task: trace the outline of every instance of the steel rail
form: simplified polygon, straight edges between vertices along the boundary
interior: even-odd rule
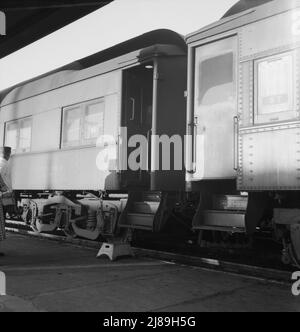
[[[255,278],[271,282],[278,282],[287,284],[291,284],[292,280],[291,279],[292,272],[275,269],[266,268],[257,266],[238,263],[221,260],[207,258],[195,256],[190,256],[176,253],[139,248],[132,248],[134,253],[138,257],[145,257],[158,260],[172,262],[172,263],[208,269],[213,270]],[[11,233],[15,233],[26,236],[68,244],[92,250],[100,250],[102,243],[99,242],[51,234],[39,233],[15,227],[6,227],[6,230]],[[11,221],[7,221],[8,225]]]

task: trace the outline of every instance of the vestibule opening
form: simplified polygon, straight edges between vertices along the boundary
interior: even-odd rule
[[[149,175],[146,168],[150,169],[151,147],[150,148],[151,140],[153,105],[153,63],[150,62],[145,64],[125,70],[123,73],[123,96],[122,119],[122,127],[127,128],[127,143],[134,135],[142,135],[147,141],[147,147],[141,146],[138,142],[135,147],[127,147],[127,171],[123,172],[123,185],[131,187],[147,187],[149,184]],[[137,163],[141,165],[141,168],[132,170],[132,166],[129,160],[131,153],[140,147],[142,150],[142,154],[136,159]]]

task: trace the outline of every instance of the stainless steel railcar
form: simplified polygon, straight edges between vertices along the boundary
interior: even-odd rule
[[[283,241],[283,261],[287,263],[300,263],[300,143],[300,23],[300,1],[275,1],[225,17],[218,22],[187,36],[189,60],[188,97],[188,131],[195,138],[188,146],[187,186],[190,191],[201,191],[201,199],[193,223],[193,228],[200,231],[200,243],[207,230],[223,234],[240,233],[252,235],[256,232],[269,231],[277,241]]]
[[[11,146],[14,152],[11,163],[13,187],[23,208],[23,220],[40,232],[51,232],[58,228],[62,229],[69,235],[77,235],[94,240],[101,235],[110,235],[114,233],[119,215],[131,198],[119,194],[133,191],[135,204],[141,209],[151,209],[146,215],[146,225],[152,227],[155,214],[164,200],[161,194],[167,184],[177,188],[184,187],[184,171],[169,171],[162,176],[160,171],[152,172],[151,166],[153,153],[150,142],[151,135],[185,135],[186,103],[184,93],[186,89],[186,45],[182,37],[170,30],[156,30],[57,70],[44,76],[19,85],[1,94],[0,125],[0,134],[4,145]],[[125,142],[134,135],[142,135],[147,138],[146,147],[146,163],[150,166],[142,171],[127,171],[127,156],[134,148]],[[105,149],[109,150],[102,157],[102,162],[108,166],[106,171],[97,164],[99,153]],[[109,198],[103,202],[98,198],[104,193],[118,193],[118,199]],[[122,223],[130,223],[129,217],[125,216]],[[139,192],[140,198],[136,197],[135,191]],[[126,128],[125,134],[120,128]],[[152,191],[150,196],[144,193]],[[112,139],[104,140],[109,135]]]

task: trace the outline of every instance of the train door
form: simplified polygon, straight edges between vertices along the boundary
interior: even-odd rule
[[[123,187],[139,187],[147,188],[150,182],[149,173],[150,158],[151,154],[150,147],[152,123],[153,85],[153,64],[146,64],[123,71],[123,100],[122,123],[122,127],[127,129],[127,150],[125,154],[127,158],[126,165],[127,170],[122,172],[122,183]],[[136,164],[140,165],[139,169],[133,168],[129,160],[136,157]]]
[[[194,180],[225,179],[235,178],[235,153],[236,143],[234,131],[234,127],[237,122],[236,62],[236,44],[237,42],[236,37],[231,37],[198,47],[195,51],[195,83],[194,104],[194,172],[193,176]]]

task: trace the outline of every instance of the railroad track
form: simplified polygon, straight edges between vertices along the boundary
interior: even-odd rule
[[[133,247],[133,251],[136,256],[161,260],[175,263],[185,265],[204,268],[214,270],[256,278],[271,282],[291,283],[291,272],[277,269],[273,269],[250,265],[215,259],[186,255],[176,253]],[[15,233],[26,236],[69,244],[76,246],[95,250],[99,250],[102,244],[101,242],[87,240],[67,237],[63,235],[41,233],[37,233],[30,230],[24,229],[24,223],[12,221],[8,220],[6,229],[8,232]]]

